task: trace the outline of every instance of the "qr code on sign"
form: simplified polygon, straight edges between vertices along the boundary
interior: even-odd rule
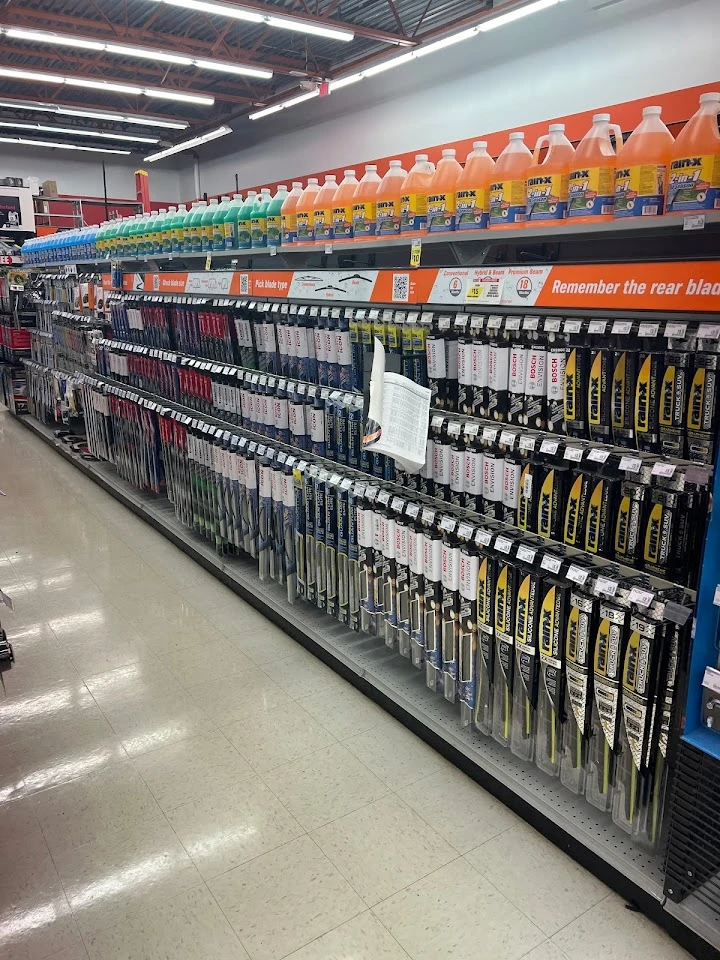
[[[240,295],[249,295],[250,292],[249,287],[249,274],[240,274]]]
[[[393,274],[392,297],[392,302],[402,302],[407,303],[409,300],[409,274]]]

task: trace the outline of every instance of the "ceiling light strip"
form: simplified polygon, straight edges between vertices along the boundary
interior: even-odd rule
[[[215,102],[214,97],[205,95],[187,93],[166,89],[151,87],[143,87],[109,81],[78,77],[72,77],[25,70],[2,66],[0,70],[0,76],[10,79],[25,80],[41,83],[50,83],[81,87],[111,93],[123,93],[133,95],[142,95],[152,98],[172,100],[206,106],[212,106]]]
[[[295,17],[268,15],[234,5],[208,0],[156,0],[156,2],[163,2],[169,5],[222,17],[260,24],[265,24],[270,27],[278,28],[345,42],[353,41],[355,34],[350,30],[338,28]]]
[[[8,137],[0,136],[0,143],[9,143],[56,149],[61,149],[108,154],[123,155],[130,155],[131,150],[82,146],[73,144],[67,144],[56,142],[43,141],[18,137]]]
[[[98,51],[129,58],[145,59],[211,71],[251,77],[259,79],[271,79],[274,71],[268,69],[223,61],[187,56],[170,51],[158,50],[117,43],[103,42],[50,32],[4,26],[0,28],[0,32],[9,37],[33,43],[42,43],[73,47]]]
[[[175,154],[189,150],[206,143],[232,133],[232,129],[228,126],[224,125],[208,133],[177,144],[165,150],[148,155],[143,159],[147,162],[153,162]]]
[[[143,116],[87,109],[67,107],[38,101],[3,99],[0,103],[0,108],[44,112],[68,116],[96,119],[111,122],[118,122],[176,130],[185,130],[190,125],[185,121],[177,121],[151,116]]]
[[[140,143],[155,144],[159,142],[159,138],[145,137],[134,134],[119,134],[102,131],[92,130],[75,127],[60,127],[35,123],[28,123],[0,120],[0,128],[4,128],[51,133],[65,134],[75,136],[122,141],[133,143]]]

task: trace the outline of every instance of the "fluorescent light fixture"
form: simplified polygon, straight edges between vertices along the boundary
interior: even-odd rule
[[[360,72],[335,80],[331,80],[329,84],[329,88],[331,92],[360,81],[364,78],[364,74]]]
[[[60,38],[54,34],[41,31],[35,31],[16,28],[4,28],[4,33],[9,37],[33,42],[61,44],[65,42],[81,49],[102,50],[106,45],[99,41],[84,39],[66,38]]]
[[[255,112],[249,115],[249,120],[257,120],[281,111],[284,109],[285,104],[278,104]]]
[[[177,91],[146,87],[142,91],[146,96],[155,98],[164,99],[203,105],[210,105],[214,104],[214,97],[195,94],[188,94]]]
[[[534,2],[524,5],[481,23],[477,29],[481,32],[486,32],[508,24],[524,17],[551,7],[560,2],[560,0],[534,0]]]
[[[131,58],[145,59],[182,66],[193,66],[205,70],[247,76],[262,79],[270,79],[273,75],[272,70],[224,61],[198,58],[163,50],[157,50],[125,44],[109,43],[49,32],[19,29],[0,26],[0,32],[8,36],[31,42],[45,43],[93,50]]]
[[[229,126],[225,125],[215,130],[208,133],[177,144],[162,151],[148,155],[143,159],[147,162],[152,162],[180,152],[188,150],[229,134],[233,131]]]
[[[363,71],[364,77],[371,77],[408,62],[414,58],[414,52],[411,51],[389,60],[368,68]]]
[[[107,121],[158,127],[176,130],[185,130],[190,125],[185,121],[169,120],[152,116],[146,116],[68,107],[38,101],[5,99],[0,101],[0,108],[17,109],[45,112],[62,115],[96,119]]]
[[[7,78],[60,84],[64,83],[64,77],[56,75],[35,72],[12,68],[0,67],[0,75]]]
[[[192,58],[185,56],[158,50],[153,50],[137,47],[108,43],[101,46],[104,51],[110,53],[122,56],[162,61],[180,65],[189,66],[193,64]],[[68,43],[72,42],[68,37]]]
[[[319,96],[319,88],[308,92],[274,105],[264,108],[249,115],[249,120],[256,120],[296,105]]]
[[[177,130],[186,130],[190,124],[184,121],[174,121],[148,116],[142,116],[131,114],[117,114],[113,113],[58,106],[57,108],[43,107],[62,115],[74,116],[148,126]],[[39,109],[36,107],[26,107],[26,109]],[[18,107],[18,102],[13,106]]]
[[[299,18],[265,15],[230,4],[210,2],[210,0],[156,0],[156,2],[164,2],[174,6],[223,17],[257,23],[264,23],[268,26],[346,42],[354,39],[354,33],[350,30],[332,27]]]
[[[94,138],[108,139],[122,141],[154,144],[159,142],[159,138],[143,137],[132,134],[117,134],[103,131],[89,130],[78,128],[59,127],[37,123],[28,123],[0,120],[0,127],[24,130],[34,130],[43,132],[64,134]]]
[[[348,42],[354,40],[354,35],[351,31],[329,27],[309,22],[305,22],[298,20],[286,20],[280,17],[270,16],[264,19],[268,26],[279,28],[341,41]]]
[[[262,79],[270,79],[273,75],[272,71],[259,68],[246,66],[227,62],[199,59],[195,59],[193,63],[197,68],[207,70],[227,73],[235,75],[247,76]]]
[[[459,33],[440,39],[427,45],[419,46],[414,52],[414,57],[422,57],[463,41],[477,35],[478,31],[478,27],[473,27]]]
[[[122,84],[118,83],[79,77],[66,77],[61,80],[67,85],[102,91],[122,93],[132,95],[141,95],[143,92],[143,88],[128,84]]]
[[[12,143],[58,149],[66,149],[78,151],[101,153],[106,154],[129,155],[131,150],[80,146],[72,144],[67,144],[55,142],[48,142],[31,139],[10,137],[0,137],[0,142],[5,143]]]
[[[157,98],[210,106],[214,104],[214,97],[200,94],[194,94],[154,87],[140,87],[132,85],[78,77],[71,77],[28,71],[0,66],[0,76],[14,79],[35,81],[41,83],[54,83],[75,86],[114,93],[123,93],[133,95],[144,95],[151,98]]]
[[[265,20],[264,16],[256,12],[245,10],[234,6],[210,2],[206,0],[158,0],[158,2],[164,2],[170,5],[218,16],[241,20],[248,22],[261,23]]]

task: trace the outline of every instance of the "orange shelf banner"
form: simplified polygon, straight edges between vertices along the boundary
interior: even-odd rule
[[[472,307],[530,310],[541,308],[564,310],[590,309],[677,312],[720,312],[720,261],[687,262],[481,267],[399,270],[303,270],[208,271],[181,273],[126,273],[123,277],[123,291],[218,297],[244,297],[261,302],[277,299],[334,301],[351,304],[427,305],[460,309]]]

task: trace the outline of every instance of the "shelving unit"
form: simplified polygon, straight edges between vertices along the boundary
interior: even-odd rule
[[[457,709],[425,686],[424,676],[377,638],[351,631],[308,603],[289,604],[282,586],[259,581],[253,562],[219,557],[208,543],[179,523],[168,500],[134,490],[108,463],[85,461],[54,439],[51,429],[26,416],[21,421],[90,477],[322,659],[381,704],[575,858],[676,936],[696,957],[716,957],[720,947],[720,927],[711,907],[693,895],[677,901],[669,890],[662,858],[643,851],[604,815],[529,764],[525,764],[495,742],[459,726]],[[464,268],[526,265],[561,268],[586,256],[590,267],[632,260],[667,263],[717,259],[720,213],[707,214],[702,229],[688,230],[684,218],[632,222],[484,232],[483,236],[423,236],[423,266],[460,265]],[[208,290],[180,290],[144,289],[146,270],[159,279],[188,263],[190,271],[207,253],[167,255],[122,262],[125,270],[140,287],[124,291],[159,302],[203,300],[218,305],[273,301],[279,294],[229,291],[231,276],[245,269],[261,278],[263,270],[293,269],[390,269],[408,271],[410,238],[308,249],[232,251],[212,254],[211,261],[220,260],[224,287],[213,290],[213,271],[187,275],[207,279]],[[717,550],[709,550],[697,597],[698,620],[688,709],[696,711],[698,673],[713,655],[707,631],[717,630],[717,609],[712,609],[712,595],[718,574]],[[641,306],[603,308],[592,303],[572,310],[512,302],[491,305],[503,316],[528,313],[645,320],[648,316]],[[708,733],[691,721],[679,755],[681,765],[685,744],[712,754],[718,746]],[[703,300],[706,310],[676,313],[678,320],[715,324],[720,293]],[[444,314],[487,304],[470,304],[462,295],[455,306],[451,298],[441,301]],[[109,347],[136,353],[150,349],[110,340]],[[718,543],[720,518],[713,515],[708,536],[712,544]],[[423,309],[416,302],[391,304],[402,309]],[[336,304],[358,305],[354,300],[340,296]],[[653,579],[653,588],[662,589],[668,582]],[[720,487],[716,475],[714,495],[720,498]],[[101,267],[109,260],[83,262]],[[361,306],[384,306],[367,300]],[[311,292],[297,301],[314,298]]]

